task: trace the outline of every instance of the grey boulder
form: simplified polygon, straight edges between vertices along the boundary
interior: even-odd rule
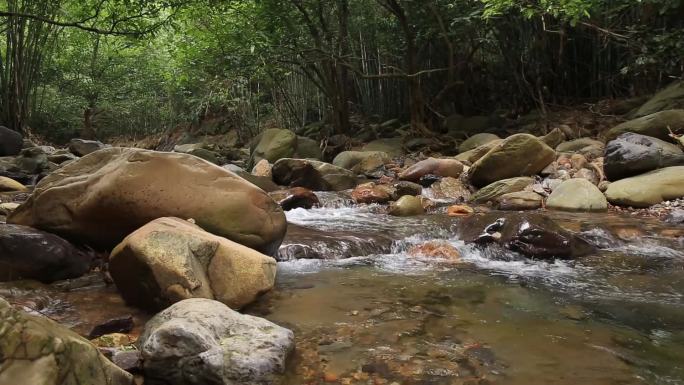
[[[607,144],[604,160],[604,170],[606,177],[610,180],[617,180],[641,174],[655,169],[684,164],[684,153],[678,146],[653,137],[632,133],[625,133]]]
[[[265,385],[278,383],[281,375],[285,370],[286,359],[294,349],[294,337],[291,331],[264,319],[248,315],[243,315],[215,300],[195,298],[180,301],[155,316],[147,323],[138,343],[143,359],[143,368],[146,383],[155,384],[184,385]]]

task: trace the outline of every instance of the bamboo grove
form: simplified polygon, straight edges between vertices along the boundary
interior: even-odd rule
[[[0,4],[3,43],[0,49],[0,124],[57,140],[74,135],[103,138],[114,135],[142,135],[169,130],[180,125],[211,127],[215,129],[237,128],[248,137],[269,125],[296,129],[322,121],[331,133],[351,134],[359,119],[401,119],[422,135],[441,130],[444,120],[452,114],[486,115],[501,111],[517,115],[535,108],[543,112],[547,106],[647,94],[681,76],[684,71],[684,2],[677,0],[310,0],[179,0],[175,1],[113,0],[3,0]]]

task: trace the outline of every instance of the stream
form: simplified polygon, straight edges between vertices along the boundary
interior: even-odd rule
[[[509,385],[560,384],[606,385],[647,384],[684,384],[684,228],[625,214],[581,214],[544,212],[563,227],[578,233],[600,250],[577,260],[548,262],[532,260],[500,248],[468,246],[457,238],[460,220],[442,213],[405,218],[387,216],[379,205],[355,205],[338,193],[318,193],[323,207],[306,210],[299,208],[286,212],[290,228],[280,250],[276,288],[245,310],[294,330],[298,346],[285,378],[286,385],[334,383],[347,384],[505,384]],[[150,316],[125,305],[112,286],[105,285],[98,273],[56,285],[1,283],[0,295],[17,304],[51,317],[85,335],[98,322],[131,313],[136,321],[135,335]],[[431,241],[445,242],[459,250],[461,263],[412,255],[410,248]]]

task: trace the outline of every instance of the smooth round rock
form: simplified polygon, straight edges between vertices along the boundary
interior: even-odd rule
[[[575,178],[564,181],[555,188],[548,198],[546,204],[546,208],[567,211],[605,211],[608,207],[608,203],[604,194],[600,191],[598,187],[586,179],[580,178]]]

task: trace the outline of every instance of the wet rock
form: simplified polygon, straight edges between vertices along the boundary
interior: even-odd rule
[[[273,163],[282,158],[288,158],[294,156],[297,146],[297,137],[294,132],[284,129],[273,129],[264,130],[256,139],[256,144],[251,152],[250,165],[255,164],[262,159],[266,159],[268,162]]]
[[[47,283],[59,280],[78,277],[84,274],[90,269],[91,257],[60,237],[25,226],[6,224],[0,224],[0,272],[0,281],[6,281],[24,279],[33,279]]]
[[[273,165],[272,172],[274,181],[281,185],[293,187],[304,187],[316,191],[340,191],[352,188],[356,186],[356,175],[350,171],[324,162],[301,159],[285,158],[279,160]]]
[[[510,193],[504,194],[497,198],[498,204],[498,208],[501,210],[535,210],[542,207],[543,197],[535,192],[529,191],[519,191]]]
[[[88,338],[91,339],[97,338],[106,334],[117,333],[129,333],[133,328],[133,317],[129,315],[129,316],[110,319],[102,323],[95,326],[89,333]]]
[[[647,207],[668,200],[684,197],[684,166],[674,166],[656,170],[645,174],[619,180],[611,183],[605,191],[605,195],[609,202],[616,205],[620,205],[638,207]]]
[[[390,236],[378,232],[356,231],[324,231],[290,224],[283,244],[279,250],[277,257],[278,261],[287,261],[299,259],[340,259],[387,253],[391,251],[391,247],[394,241]]]
[[[406,181],[399,181],[393,185],[395,192],[396,197],[400,197],[404,195],[409,195],[414,196],[421,195],[423,187],[417,183]]]
[[[521,191],[527,187],[534,183],[534,179],[530,177],[519,177],[515,178],[512,178],[500,180],[484,187],[478,191],[472,196],[471,201],[480,203],[495,200],[499,197],[505,194]]]
[[[434,175],[442,177],[449,177],[458,178],[463,170],[464,167],[462,163],[454,159],[442,158],[429,158],[418,162],[402,172],[397,176],[401,180],[405,180],[414,182],[418,182],[420,178],[426,175]]]
[[[143,370],[147,381],[172,385],[204,385],[208,384],[225,385],[264,385],[278,383],[279,378],[285,370],[285,363],[294,347],[294,337],[291,331],[263,319],[238,313],[219,302],[206,299],[188,299],[175,304],[153,317],[146,325],[144,331],[139,340],[139,346],[143,359]]]
[[[352,199],[357,203],[367,204],[376,203],[386,203],[391,200],[394,192],[392,186],[380,185],[372,182],[368,182],[357,186],[352,192]]]
[[[555,160],[555,151],[537,138],[528,134],[516,134],[507,138],[474,163],[469,172],[471,183],[479,188],[499,180],[515,177],[535,175]]]
[[[107,146],[102,143],[98,141],[91,140],[77,139],[72,139],[69,143],[68,147],[70,152],[78,156],[84,156],[107,147]]]
[[[35,227],[100,247],[112,247],[133,231],[155,218],[169,216],[195,219],[197,224],[208,231],[267,253],[275,253],[285,233],[286,221],[282,210],[266,193],[233,173],[200,159],[185,154],[160,152],[129,148],[109,148],[93,153],[63,167],[40,181],[29,199],[8,217],[8,222]]]
[[[0,175],[0,192],[22,192],[28,189],[22,184],[10,178],[5,177]]]
[[[676,81],[671,84],[657,93],[636,110],[630,117],[636,118],[653,114],[660,111],[676,109],[684,109],[684,81]]]
[[[112,251],[109,261],[110,274],[126,303],[145,309],[161,309],[173,303],[189,298],[204,298],[215,299],[232,307],[239,308],[251,302],[260,295],[273,287],[276,271],[275,260],[254,250],[231,241],[208,233],[189,222],[176,218],[159,218],[142,227],[127,237]]]
[[[253,168],[251,174],[258,177],[265,177],[272,178],[272,170],[271,172],[272,165],[265,159],[263,159],[256,163],[256,164]]]
[[[447,215],[449,216],[456,217],[470,215],[474,213],[474,209],[472,207],[464,205],[452,205],[447,208]]]
[[[403,139],[399,137],[398,138],[380,139],[375,140],[370,142],[363,146],[362,151],[367,152],[372,151],[379,152],[383,152],[387,154],[392,157],[400,156],[405,153],[403,143]]]
[[[543,259],[564,258],[575,258],[583,256],[592,252],[594,248],[583,239],[562,228],[551,219],[540,214],[528,213],[488,213],[473,215],[465,218],[459,226],[461,239],[468,243],[474,243],[483,245],[496,244],[530,257]]]
[[[396,201],[391,204],[388,211],[390,215],[397,216],[412,216],[419,215],[424,213],[424,209],[420,197],[406,195],[401,197]]]
[[[638,134],[632,133],[625,133],[607,144],[605,152],[604,165],[605,176],[610,180],[616,180],[644,173],[659,168],[684,164],[684,152],[677,146],[659,139]]]
[[[270,196],[281,206],[284,211],[288,211],[297,208],[302,208],[309,209],[320,204],[319,199],[313,191],[302,187],[294,187],[287,190],[282,190],[269,193]]]
[[[444,177],[431,186],[433,191],[434,197],[438,199],[449,199],[462,202],[470,200],[471,196],[470,190],[462,180],[451,177]]]
[[[23,144],[23,139],[22,134],[18,132],[10,129],[4,126],[0,126],[0,156],[11,156],[18,155],[22,148]]]
[[[608,203],[603,193],[591,182],[582,178],[574,178],[562,182],[550,195],[547,201],[546,206],[551,209],[567,211],[607,211]]]
[[[452,263],[456,263],[460,262],[461,256],[460,252],[452,245],[445,241],[431,241],[418,245],[412,246],[407,252],[410,256],[425,259],[432,259],[436,258],[448,261]]]
[[[459,147],[459,153],[464,153],[491,142],[502,139],[500,137],[494,134],[488,133],[479,133],[470,137],[461,143]]]
[[[493,148],[503,141],[502,139],[496,139],[479,146],[471,150],[461,153],[454,157],[455,159],[468,164],[472,164],[474,163],[486,154]]]
[[[684,125],[681,124],[684,119],[684,109],[674,109],[657,112],[625,122],[614,127],[609,130],[606,135],[606,139],[610,141],[625,133],[630,132],[653,137],[666,141],[671,141],[670,134],[671,129],[673,133],[684,134]]]
[[[560,128],[556,127],[552,131],[545,135],[538,138],[552,148],[555,148],[564,141],[565,141],[566,137],[564,133]]]
[[[67,385],[88,384],[133,385],[133,377],[113,364],[98,351],[90,342],[64,327],[47,318],[29,315],[13,308],[4,299],[0,298],[0,329],[3,333],[0,343],[0,356],[2,360],[0,375],[0,384],[23,384],[40,385],[54,384]]]
[[[587,158],[591,158],[591,159],[602,156],[605,146],[603,142],[588,137],[585,137],[561,143],[556,147],[556,151],[560,153],[576,153],[584,155]]]

